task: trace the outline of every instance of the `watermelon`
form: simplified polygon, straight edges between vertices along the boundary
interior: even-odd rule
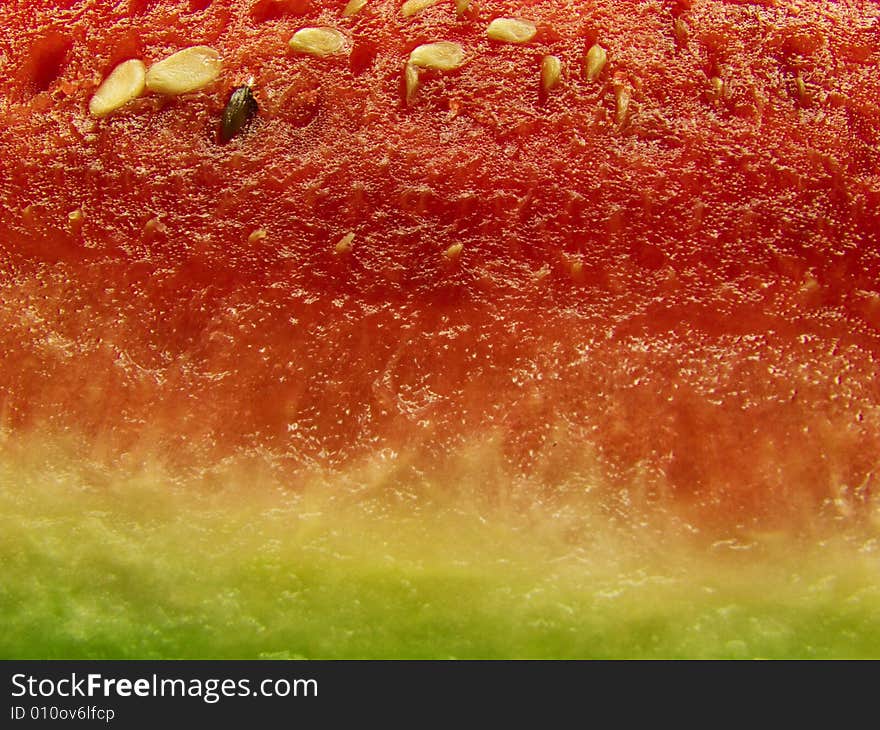
[[[576,0],[572,2],[328,0],[11,0],[0,7],[0,552],[3,562],[0,653],[4,658],[319,657],[323,658],[880,657],[880,369],[880,7],[866,0],[765,2]]]

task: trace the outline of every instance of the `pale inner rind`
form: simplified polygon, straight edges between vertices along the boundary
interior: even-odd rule
[[[222,67],[221,57],[215,49],[207,46],[193,46],[180,51],[159,62],[152,65],[147,72],[145,82],[148,89],[155,92],[170,95],[178,95],[198,90],[208,86],[218,78]]]
[[[346,36],[341,32],[331,27],[307,27],[299,30],[294,34],[289,43],[291,49],[298,52],[324,57],[344,53],[346,46]]]
[[[530,21],[516,18],[497,18],[491,22],[487,29],[487,36],[493,40],[511,43],[526,43],[531,41],[535,36],[537,32],[537,28],[535,24]]]
[[[118,64],[101,84],[92,98],[89,105],[90,113],[97,117],[106,116],[142,94],[145,88],[146,69],[143,63],[137,59],[131,59]]]

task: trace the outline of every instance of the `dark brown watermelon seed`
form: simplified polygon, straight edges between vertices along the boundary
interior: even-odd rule
[[[219,137],[221,143],[226,143],[246,128],[250,121],[258,113],[258,105],[250,85],[243,85],[233,89],[222,115]]]

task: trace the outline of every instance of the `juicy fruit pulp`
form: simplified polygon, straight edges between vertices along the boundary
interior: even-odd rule
[[[474,610],[481,617],[529,603],[536,575],[558,559],[564,567],[531,619],[510,629],[512,654],[542,641],[541,613],[563,634],[603,618],[600,595],[627,595],[634,570],[653,586],[669,572],[648,553],[742,548],[760,566],[800,544],[831,545],[795,606],[833,575],[860,617],[876,605],[876,547],[880,396],[877,385],[880,314],[880,124],[876,6],[866,2],[748,4],[707,2],[476,3],[462,15],[445,2],[404,18],[397,3],[373,2],[346,18],[340,3],[268,2],[10,3],[0,8],[3,76],[0,88],[1,421],[4,429],[6,514],[14,522],[50,511],[49,527],[22,531],[19,542],[37,541],[21,564],[63,565],[65,549],[87,564],[120,538],[147,549],[170,574],[187,536],[167,515],[179,503],[218,556],[225,531],[256,525],[247,553],[274,566],[272,585],[297,595],[289,581],[379,607],[414,575],[457,576],[463,561],[476,584],[498,581],[496,605]],[[88,102],[103,77],[128,57],[152,63],[193,44],[214,47],[225,64],[217,84],[183,98],[144,96],[103,120],[88,116]],[[704,639],[708,654],[741,640],[749,653],[810,653],[784,613],[769,618],[790,635],[771,651],[744,617]],[[439,40],[461,44],[466,62],[451,70],[420,69],[417,91],[407,100],[404,67],[413,48]],[[231,90],[252,78],[260,113],[244,133],[219,146],[216,129]],[[22,489],[39,469],[17,453],[19,441],[46,457],[77,496],[59,514],[41,488]],[[381,576],[349,593],[306,568],[314,553],[362,556],[350,574]],[[299,28],[321,26],[346,34],[345,52],[324,57],[292,53],[287,43]],[[505,45],[485,36],[497,17],[523,17],[538,27],[530,43]],[[317,653],[379,652],[363,638],[367,620],[354,608],[350,626]],[[562,60],[561,82],[548,92],[541,89],[541,62],[549,54]],[[131,531],[76,519],[78,505],[116,516]],[[169,615],[196,615],[215,626],[240,605],[207,619],[197,595]],[[143,493],[158,510],[148,530],[131,524]],[[583,65],[595,44],[607,50],[607,62],[593,79]],[[692,655],[697,645],[660,638],[654,650]],[[50,537],[76,528],[80,543],[55,550]],[[308,653],[290,637],[255,648]],[[469,554],[433,554],[432,543],[473,546]],[[611,653],[650,653],[650,646],[610,642]],[[852,580],[826,566],[857,556]],[[682,583],[692,603],[707,585],[696,577]],[[846,631],[877,648],[858,617]],[[85,586],[73,584],[66,599],[80,609]],[[443,616],[443,598],[412,598]],[[139,571],[130,565],[109,570],[118,582]],[[115,583],[109,590],[126,606],[135,599]],[[57,641],[76,652],[73,628]],[[824,649],[859,652],[859,640]],[[620,580],[612,589],[595,575],[604,571]],[[199,584],[213,596],[227,580]],[[455,596],[472,591],[450,577]],[[165,651],[186,654],[184,640]]]

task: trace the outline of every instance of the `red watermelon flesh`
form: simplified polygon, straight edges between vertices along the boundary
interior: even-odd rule
[[[347,474],[381,456],[430,490],[454,492],[463,473],[482,484],[488,501],[504,501],[509,484],[527,484],[514,503],[546,505],[549,513],[588,498],[604,520],[638,527],[646,515],[673,514],[692,532],[713,536],[814,529],[877,530],[880,439],[880,8],[869,2],[475,2],[462,14],[445,1],[406,18],[396,2],[369,1],[356,15],[343,15],[344,3],[300,0],[185,2],[13,2],[0,7],[0,421],[7,439],[70,442],[76,458],[114,467],[154,459],[181,473],[201,473],[231,459],[264,465],[291,491],[310,473]],[[148,65],[197,43],[216,48],[224,62],[216,83],[180,98],[146,94],[103,120],[90,116],[87,104],[101,81],[120,61],[139,57]],[[407,101],[404,64],[416,45],[443,40],[461,44],[467,61],[454,71],[422,71],[418,91]],[[233,87],[251,81],[260,113],[229,145],[218,144],[219,119]],[[346,36],[346,51],[323,59],[289,50],[291,34],[305,26],[333,26]],[[486,38],[486,27],[498,17],[527,18],[538,30],[530,42],[516,45]],[[541,89],[541,59],[552,54],[562,60],[562,82],[549,92]],[[607,50],[608,61],[595,80],[584,74],[585,56],[595,43]],[[389,483],[384,499],[399,499],[399,484]]]

